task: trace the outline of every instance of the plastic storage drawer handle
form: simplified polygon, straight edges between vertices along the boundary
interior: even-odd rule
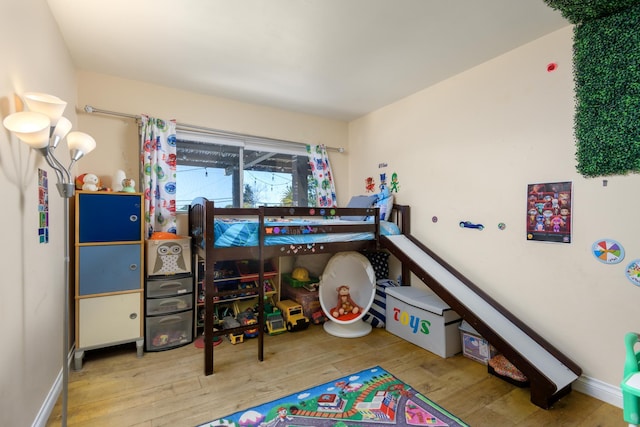
[[[184,320],[182,318],[178,316],[169,316],[171,317],[166,317],[160,320],[158,323],[178,323]]]
[[[160,289],[164,290],[171,289],[171,290],[180,288],[183,285],[179,282],[166,282],[159,286]]]

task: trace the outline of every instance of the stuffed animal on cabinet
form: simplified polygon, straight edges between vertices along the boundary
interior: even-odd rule
[[[87,191],[99,191],[100,187],[100,181],[98,177],[94,174],[88,173],[84,175],[82,182],[83,182],[82,189],[82,190]]]

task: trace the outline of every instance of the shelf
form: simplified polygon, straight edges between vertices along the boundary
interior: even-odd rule
[[[256,304],[261,294],[259,269],[260,265],[258,260],[233,260],[231,261],[220,261],[215,263],[213,275],[213,283],[208,283],[209,288],[206,292],[212,297],[215,308],[214,327],[222,328],[222,321],[221,310],[233,310],[233,317],[238,316],[238,311],[233,308]],[[278,259],[265,261],[263,273],[264,289],[262,293],[265,298],[269,300],[277,298],[280,278],[277,269]],[[197,290],[196,303],[197,309],[195,323],[196,328],[202,330],[205,325],[205,285],[206,287],[204,265],[199,258],[197,269]],[[252,328],[252,325],[242,325],[236,328],[217,330],[216,335],[236,334]],[[259,318],[257,311],[255,316]]]
[[[213,292],[214,297],[216,302],[253,298],[259,297],[259,285],[257,285],[257,279],[252,279],[253,286],[242,287],[242,285],[251,282],[249,281],[242,282],[234,281],[229,281],[229,287],[221,289],[219,285],[222,282],[215,282],[218,289]],[[267,296],[272,296],[277,294],[276,285],[273,280],[277,275],[274,273],[272,277],[266,277],[264,295]],[[204,305],[204,301],[199,298],[197,305]],[[199,284],[199,292],[203,293],[202,285],[202,281]]]

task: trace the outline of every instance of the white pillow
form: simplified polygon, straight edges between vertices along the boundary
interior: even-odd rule
[[[394,199],[393,195],[385,188],[377,196],[377,200],[374,206],[379,208],[379,212],[380,220],[384,221],[388,221],[391,215],[392,209],[393,209]]]
[[[353,196],[346,207],[349,208],[372,208],[378,199],[377,193],[372,195],[367,195]],[[357,221],[362,221],[367,220],[367,216],[343,216],[340,218],[344,220]]]

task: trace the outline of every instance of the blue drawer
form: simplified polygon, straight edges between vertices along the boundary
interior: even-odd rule
[[[127,241],[142,241],[141,214],[142,197],[138,194],[104,193],[79,193],[77,202],[79,207],[78,230],[78,239],[80,243]]]
[[[79,258],[77,261],[79,278],[78,295],[87,295],[141,289],[141,246],[137,244],[122,244],[118,245],[85,246],[79,248]]]

